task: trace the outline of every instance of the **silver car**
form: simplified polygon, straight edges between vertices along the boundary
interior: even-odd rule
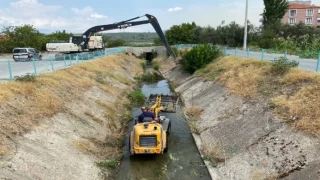
[[[42,60],[42,56],[40,52],[39,52],[34,48],[14,48],[13,51],[13,57],[14,61],[31,61],[34,57],[34,60]]]

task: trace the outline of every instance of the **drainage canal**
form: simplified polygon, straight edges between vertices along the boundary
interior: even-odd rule
[[[185,180],[207,180],[211,179],[207,169],[203,162],[195,144],[188,126],[182,115],[181,109],[178,105],[176,113],[161,113],[171,119],[172,126],[171,127],[171,132],[169,138],[169,151],[160,155],[139,155],[131,156],[128,150],[129,146],[129,134],[133,126],[133,122],[131,123],[126,137],[126,141],[124,149],[124,157],[115,179],[120,180],[165,180],[169,179],[176,180],[174,179]],[[149,97],[150,94],[167,94],[171,95],[172,93],[169,88],[167,80],[161,80],[156,83],[150,84],[143,84],[141,89],[145,96]],[[138,116],[141,112],[139,107],[133,108],[133,117]]]

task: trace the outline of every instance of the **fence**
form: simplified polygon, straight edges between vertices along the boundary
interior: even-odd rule
[[[320,70],[320,52],[316,53],[317,52],[307,51],[282,51],[284,52],[267,49],[253,48],[252,49],[248,48],[245,50],[238,48],[226,47],[222,46],[218,46],[225,56],[229,55],[238,56],[246,58],[252,58],[271,61],[283,57],[287,58],[290,61],[295,61],[299,62],[299,68],[310,71],[314,71],[319,72]],[[198,45],[199,44],[179,44],[174,46],[178,49],[187,48],[192,48]],[[318,58],[313,58],[316,56]],[[307,58],[302,58],[304,57],[309,57]]]
[[[114,49],[109,49],[98,51],[90,52],[86,52],[71,54],[62,54],[58,55],[50,54],[52,55],[47,55],[40,60],[32,59],[31,61],[19,62],[15,62],[12,60],[0,61],[0,79],[7,79],[12,80],[16,76],[20,76],[28,74],[37,74],[45,72],[53,71],[69,67],[73,65],[87,61],[96,60],[96,59],[119,53],[124,52],[126,48],[112,48]]]

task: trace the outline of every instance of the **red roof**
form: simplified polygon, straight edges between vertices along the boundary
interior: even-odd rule
[[[303,4],[293,4],[295,3],[289,5],[289,9],[307,9],[320,8],[320,6],[311,5]]]

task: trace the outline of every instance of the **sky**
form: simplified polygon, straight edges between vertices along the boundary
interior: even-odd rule
[[[15,26],[25,25],[26,24],[31,25],[43,33],[48,33],[65,30],[74,33],[81,33],[93,26],[113,23],[125,20],[146,14],[150,14],[156,17],[161,27],[164,31],[174,25],[178,25],[182,23],[190,23],[194,21],[197,25],[204,26],[209,26],[217,27],[223,20],[227,24],[233,21],[240,24],[244,24],[245,12],[245,0],[163,0],[159,1],[151,0],[116,0],[112,1],[108,0],[0,0],[0,27]],[[255,25],[260,25],[259,19],[264,7],[263,0],[249,0],[248,16],[248,20]],[[107,32],[155,32],[150,24],[136,26],[123,29],[119,29]],[[320,5],[320,0],[313,0],[312,4]],[[138,20],[147,20],[144,17]]]

